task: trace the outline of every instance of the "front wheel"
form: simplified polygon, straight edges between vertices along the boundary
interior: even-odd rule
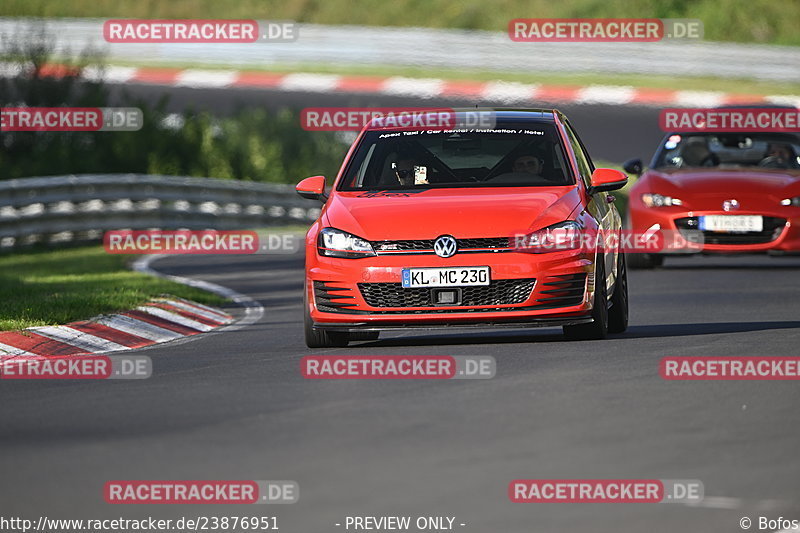
[[[570,340],[596,340],[605,339],[608,333],[609,319],[606,281],[603,263],[603,257],[600,253],[596,260],[595,278],[594,283],[595,285],[593,303],[593,309],[591,315],[593,321],[589,323],[563,326],[563,331],[566,338]]]
[[[624,253],[619,253],[617,263],[617,276],[614,291],[611,300],[611,306],[608,313],[608,331],[611,333],[623,333],[628,327],[629,308],[626,257]]]
[[[350,340],[348,332],[330,332],[313,328],[313,323],[310,314],[307,291],[305,288],[303,301],[304,309],[304,321],[305,341],[308,348],[346,347]]]

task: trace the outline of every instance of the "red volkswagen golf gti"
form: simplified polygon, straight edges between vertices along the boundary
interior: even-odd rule
[[[297,187],[298,194],[325,202],[320,215],[306,236],[305,338],[309,347],[345,346],[349,341],[378,339],[380,330],[501,325],[530,326],[562,326],[568,339],[599,339],[627,328],[628,305],[625,257],[617,247],[579,245],[575,238],[565,246],[547,246],[559,236],[620,231],[621,221],[608,192],[625,186],[627,178],[621,171],[595,168],[578,135],[561,112],[551,110],[491,112],[493,127],[412,130],[369,124],[356,139],[328,193],[322,175],[305,179]]]
[[[775,254],[800,251],[800,138],[794,133],[672,133],[666,135],[654,156],[649,168],[630,190],[628,225],[634,233],[643,234],[657,230],[702,233],[702,253],[742,253],[769,252]],[[631,260],[631,267],[650,268],[663,264],[665,254],[636,254]],[[630,160],[625,163],[626,172],[642,174],[641,160]]]

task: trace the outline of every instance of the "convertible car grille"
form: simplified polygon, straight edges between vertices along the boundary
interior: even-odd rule
[[[778,238],[785,227],[786,219],[782,218],[765,216],[763,219],[763,230],[759,232],[743,232],[731,233],[707,231],[703,231],[704,243],[714,245],[744,245],[763,244],[771,242]],[[674,220],[679,230],[698,230],[699,226],[699,222],[698,217],[685,217]]]
[[[371,243],[378,254],[396,254],[406,252],[415,253],[413,252],[434,253],[434,239],[429,240],[399,240],[375,241]],[[458,249],[460,251],[477,250],[506,251],[510,248],[509,237],[496,237],[494,238],[477,238],[457,239]]]
[[[461,295],[460,304],[449,307],[482,306],[511,305],[524,303],[530,296],[535,283],[535,279],[522,279],[496,280],[487,286],[460,287]],[[431,307],[435,306],[432,291],[437,289],[417,288],[403,288],[400,283],[359,283],[358,287],[367,304],[372,307],[385,308]]]

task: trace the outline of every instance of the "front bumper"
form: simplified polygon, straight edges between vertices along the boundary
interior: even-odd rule
[[[705,253],[753,253],[773,251],[782,252],[800,252],[800,209],[792,208],[761,211],[739,211],[733,212],[706,210],[687,211],[678,207],[649,208],[632,205],[630,211],[630,227],[635,232],[644,232],[654,229],[680,231],[697,231],[697,217],[711,215],[758,215],[763,217],[765,229],[761,232],[728,233],[720,232],[703,232],[704,243],[700,252]]]
[[[557,326],[589,322],[594,288],[594,255],[582,251],[562,251],[545,254],[530,254],[511,251],[464,254],[445,259],[432,255],[383,255],[360,259],[341,259],[319,256],[314,248],[307,250],[306,287],[310,315],[316,329],[355,331],[409,328],[435,328],[506,325]],[[482,290],[463,289],[469,296],[462,299],[459,305],[435,305],[433,299],[426,299],[425,289],[404,289],[400,288],[402,268],[444,267],[464,267],[489,265],[491,285]],[[388,296],[376,298],[375,294]]]

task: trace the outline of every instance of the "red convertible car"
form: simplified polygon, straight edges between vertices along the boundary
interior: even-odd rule
[[[625,186],[627,175],[613,169],[595,169],[579,137],[564,115],[552,110],[492,112],[494,127],[412,130],[367,126],[355,141],[328,193],[322,175],[305,179],[296,188],[301,197],[320,199],[325,205],[306,237],[305,336],[308,347],[345,346],[349,341],[378,339],[380,330],[499,325],[532,326],[561,326],[569,339],[602,339],[609,332],[624,332],[628,323],[628,304],[625,259],[618,247],[547,246],[558,235],[621,230],[621,219],[608,192]],[[513,240],[519,235],[537,247],[520,249]]]
[[[664,139],[655,154],[648,170],[642,174],[641,160],[629,160],[624,165],[626,172],[642,175],[630,191],[627,226],[635,233],[640,234],[661,230],[702,233],[703,253],[744,253],[765,252],[780,254],[800,251],[800,137],[789,133],[669,133]],[[629,261],[631,268],[651,268],[663,264],[665,254],[633,254]]]

